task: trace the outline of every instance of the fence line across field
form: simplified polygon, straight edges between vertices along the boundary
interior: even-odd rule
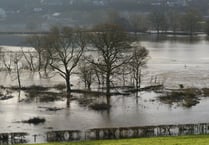
[[[66,130],[52,131],[46,132],[44,136],[45,138],[44,142],[63,142],[78,141],[93,140],[114,139],[140,138],[142,137],[173,136],[194,135],[200,135],[209,134],[209,123],[201,123],[197,124],[189,124],[169,125],[147,126],[130,127],[126,127],[104,128],[97,128],[85,130]],[[23,132],[14,132],[12,133],[0,133],[0,145],[3,145],[8,144],[6,145],[21,143],[27,143],[28,141],[27,136],[31,135],[35,139],[33,140],[34,144],[38,139],[39,135],[34,134],[30,134]]]

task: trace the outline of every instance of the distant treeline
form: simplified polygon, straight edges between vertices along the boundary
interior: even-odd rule
[[[46,0],[42,1],[36,0],[0,0],[0,21],[1,19],[0,31],[17,31],[15,30],[24,31],[34,31],[49,30],[53,26],[88,27],[94,26],[95,24],[104,23],[108,21],[117,15],[119,15],[116,21],[127,28],[131,30],[135,29],[129,19],[131,19],[136,15],[140,15],[144,17],[147,17],[154,13],[155,14],[160,13],[165,15],[166,19],[169,19],[171,13],[182,15],[186,14],[189,10],[194,9],[202,18],[207,19],[209,15],[208,9],[209,1],[207,0],[141,0],[93,0],[64,0],[60,1],[56,0]],[[164,18],[160,17],[161,21],[165,27],[165,29],[170,29],[172,20],[166,20],[166,24]],[[148,27],[149,31],[153,26],[149,21],[140,21],[144,27],[140,28],[143,30]],[[175,18],[177,22],[181,21]]]

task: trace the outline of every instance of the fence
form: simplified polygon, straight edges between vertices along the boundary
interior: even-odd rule
[[[99,128],[91,129],[84,131],[77,130],[61,131],[53,131],[47,132],[47,142],[73,141],[86,140],[95,140],[110,139],[114,139],[135,138],[145,137],[164,136],[175,136],[190,135],[209,134],[209,123],[202,123],[200,124],[191,124],[173,125],[169,125],[151,126],[131,127],[108,128]]]
[[[145,137],[166,136],[173,136],[192,135],[209,134],[209,123],[203,123],[199,124],[191,124],[169,125],[149,126],[129,127],[107,128],[96,128],[83,131],[79,130],[72,130],[52,131],[46,132],[45,142],[68,142],[72,141],[89,140],[94,140],[111,139],[115,139],[136,138]],[[0,133],[0,145],[25,143],[28,141],[26,136],[28,136],[28,134],[23,132],[19,132],[17,133]],[[38,139],[38,135],[33,135],[35,143]]]

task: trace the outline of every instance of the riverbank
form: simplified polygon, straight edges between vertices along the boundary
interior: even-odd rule
[[[54,143],[38,144],[35,145],[39,145],[164,145],[162,144],[169,145],[208,145],[209,139],[209,135],[197,135],[195,136],[188,136],[170,137],[162,137],[146,138],[132,139],[114,140],[105,140],[93,141],[79,142],[61,143]]]

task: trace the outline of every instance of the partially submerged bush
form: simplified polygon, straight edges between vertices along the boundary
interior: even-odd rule
[[[21,122],[24,123],[25,123],[37,125],[43,123],[45,123],[46,119],[45,121],[45,118],[33,117],[35,118],[30,118],[29,120],[25,120]]]
[[[45,91],[49,89],[49,87],[40,86],[36,85],[32,85],[27,87],[22,87],[21,90],[30,91]],[[10,88],[13,90],[19,90],[19,87],[18,86],[14,86]]]
[[[79,104],[83,106],[87,106],[93,102],[95,100],[91,98],[79,98],[78,101]]]
[[[177,91],[167,92],[167,94],[159,97],[160,101],[167,104],[179,103],[183,103],[181,104],[186,107],[190,107],[194,106],[199,103],[198,95],[199,97],[201,94],[201,90],[194,88],[187,88],[189,89],[184,89]]]
[[[183,100],[183,93],[181,92],[168,92],[167,94],[159,97],[160,101],[167,104],[171,104],[175,102],[178,102]]]
[[[184,85],[183,84],[179,84],[180,89],[183,89],[184,87]]]
[[[185,98],[183,102],[183,106],[186,107],[190,108],[190,107],[194,106],[199,103],[199,100],[197,99]]]

